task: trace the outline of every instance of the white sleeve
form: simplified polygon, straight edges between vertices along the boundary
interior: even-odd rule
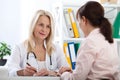
[[[12,53],[9,59],[8,60],[7,64],[5,65],[8,66],[9,76],[17,76],[17,71],[21,69],[20,64],[20,55],[21,57],[20,52],[20,48],[18,46],[14,46],[16,47],[12,50]]]
[[[66,60],[63,50],[60,46],[57,45],[56,47],[57,53],[57,61],[58,69],[63,66],[66,67],[64,66],[68,67],[69,66]]]

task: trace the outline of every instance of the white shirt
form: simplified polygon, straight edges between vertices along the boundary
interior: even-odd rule
[[[40,70],[44,68],[46,68],[46,66],[45,61],[37,61],[38,63],[38,69]]]
[[[8,66],[9,76],[17,76],[17,72],[16,74],[17,71],[25,68],[26,67],[27,57],[27,49],[23,43],[22,44],[16,45],[16,46],[12,52],[11,56],[7,63],[7,67],[8,65],[9,67]],[[52,67],[50,64],[50,58],[48,54],[46,54],[46,58],[45,63],[47,69],[49,70],[53,69],[52,70],[58,71],[58,69],[62,66],[68,66],[68,64],[65,58],[63,51],[58,45],[54,44],[55,48],[55,50],[52,54],[51,57],[52,63]]]

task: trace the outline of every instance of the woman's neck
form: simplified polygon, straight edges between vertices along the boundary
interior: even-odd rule
[[[91,32],[95,29],[96,29],[96,27],[89,25],[89,27],[87,27],[87,32],[85,36],[86,38],[90,33]]]
[[[44,41],[42,40],[36,40],[35,43],[36,46],[39,47],[43,47],[44,45]]]

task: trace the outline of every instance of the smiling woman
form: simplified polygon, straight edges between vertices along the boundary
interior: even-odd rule
[[[51,75],[53,76],[57,76],[57,73],[60,67],[65,66],[67,67],[68,65],[65,59],[64,53],[63,52],[61,48],[57,44],[53,43],[54,29],[54,21],[51,13],[47,11],[43,10],[38,10],[33,18],[33,19],[30,26],[29,32],[29,36],[27,40],[26,40],[22,43],[16,46],[12,53],[12,54],[8,63],[7,62],[7,66],[9,66],[8,70],[11,77],[12,76],[47,76]]]
[[[49,35],[50,31],[51,27],[50,29],[51,25],[50,22],[50,18],[46,16],[40,16],[40,17],[36,25],[35,29],[35,33],[34,34],[36,38],[41,38],[43,40]]]

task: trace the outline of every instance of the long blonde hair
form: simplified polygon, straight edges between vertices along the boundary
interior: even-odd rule
[[[54,49],[53,42],[52,44],[53,39],[54,27],[54,23],[53,19],[52,14],[47,11],[42,10],[38,10],[35,15],[31,23],[29,31],[29,35],[28,40],[25,41],[25,45],[27,46],[27,51],[30,52],[28,51],[33,51],[35,47],[35,40],[34,42],[35,38],[33,33],[36,25],[41,15],[42,16],[44,15],[47,16],[50,20],[51,27],[49,28],[51,28],[50,31],[50,32],[47,38],[46,39],[46,50],[50,56],[51,54]]]

